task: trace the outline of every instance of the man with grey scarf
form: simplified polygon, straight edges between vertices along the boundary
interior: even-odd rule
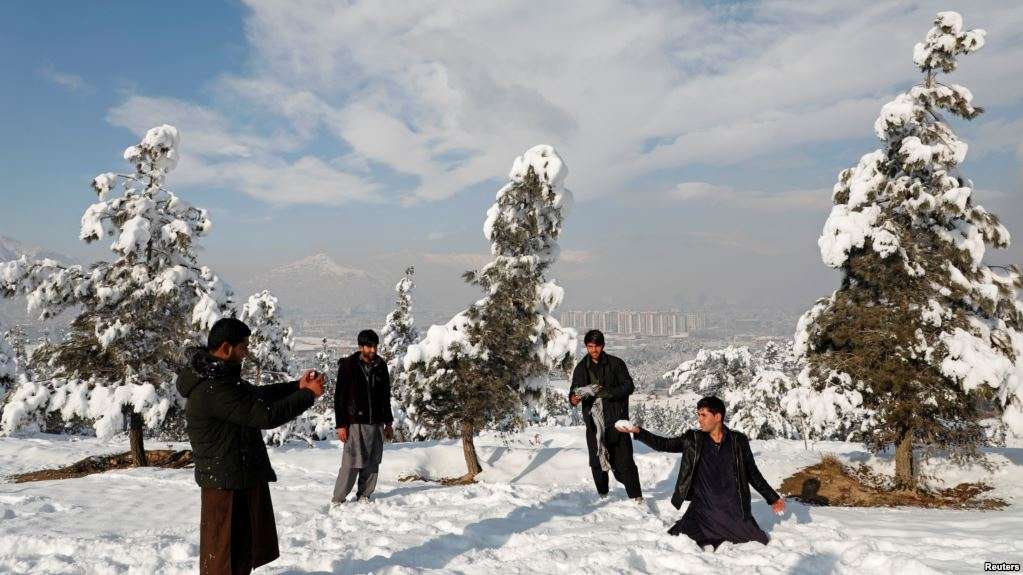
[[[628,496],[637,501],[642,501],[642,493],[637,469],[633,456],[632,438],[629,434],[618,431],[614,426],[616,420],[629,420],[629,397],[635,389],[634,383],[623,360],[604,352],[605,341],[603,333],[598,330],[590,330],[584,337],[587,354],[577,365],[573,373],[569,399],[573,406],[582,405],[590,465],[596,488],[602,498],[609,494],[609,471],[613,472],[616,479],[625,486]]]

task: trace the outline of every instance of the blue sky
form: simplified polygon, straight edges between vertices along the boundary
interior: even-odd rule
[[[320,252],[391,280],[409,263],[417,263],[426,297],[439,307],[461,305],[473,292],[459,284],[459,272],[484,258],[483,215],[516,155],[536,143],[554,144],[569,166],[568,184],[578,201],[562,235],[566,258],[554,271],[567,290],[566,306],[668,307],[709,300],[758,305],[804,306],[833,289],[837,278],[821,263],[816,245],[837,173],[877,146],[871,127],[881,105],[919,79],[910,54],[939,9],[960,9],[968,26],[988,29],[988,46],[963,60],[954,80],[968,86],[989,112],[972,124],[953,126],[972,147],[964,171],[974,179],[979,201],[1000,215],[1011,231],[1023,230],[1023,206],[1019,199],[1023,146],[1022,9],[1005,2],[937,3],[874,3],[865,9],[848,2],[678,3],[568,2],[542,8],[524,3],[252,2],[104,3],[0,3],[0,58],[7,81],[0,93],[0,195],[0,233],[88,260],[104,256],[104,249],[77,242],[77,221],[92,199],[88,181],[99,172],[125,168],[119,154],[147,128],[166,121],[180,128],[184,158],[167,183],[190,201],[211,210],[216,229],[206,241],[206,260],[235,284],[260,269]],[[990,259],[1011,264],[1023,253],[1015,247]]]

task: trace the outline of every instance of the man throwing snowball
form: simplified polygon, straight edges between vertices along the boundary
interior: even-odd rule
[[[617,429],[634,434],[636,438],[657,451],[682,453],[683,457],[671,502],[678,509],[685,500],[692,501],[683,516],[668,532],[673,535],[686,534],[702,548],[710,544],[715,550],[722,542],[742,543],[754,540],[766,545],[770,537],[758,526],[751,513],[750,485],[757,490],[777,514],[785,510],[785,502],[768,484],[756,466],[747,437],[742,433],[727,428],[724,424],[725,406],[721,399],[710,395],[701,399],[696,405],[700,430],[688,430],[678,437],[668,438],[657,436],[626,421],[616,422]]]
[[[569,400],[572,406],[582,405],[590,465],[596,488],[602,498],[609,494],[609,470],[613,472],[616,479],[625,485],[628,496],[638,502],[643,500],[637,468],[633,456],[632,440],[629,435],[616,430],[614,426],[616,421],[628,419],[629,409],[629,398],[635,388],[634,383],[623,360],[604,352],[605,341],[603,333],[592,329],[583,336],[587,354],[576,366],[573,373],[569,396]]]
[[[176,387],[186,401],[186,428],[195,461],[195,480],[201,488],[199,571],[201,575],[244,574],[279,557],[277,533],[268,483],[276,480],[260,430],[275,428],[293,420],[313,405],[315,400],[323,394],[324,376],[310,369],[297,381],[255,386],[241,379],[242,362],[248,354],[250,329],[239,319],[222,318],[211,327],[206,348],[193,348],[177,376]]]

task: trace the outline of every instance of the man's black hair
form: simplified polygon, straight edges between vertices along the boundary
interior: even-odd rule
[[[375,331],[367,329],[360,332],[357,337],[357,342],[359,347],[366,346],[379,346],[379,336]]]
[[[704,408],[713,414],[720,414],[724,420],[726,409],[724,402],[716,396],[707,396],[700,399],[697,404],[697,411]]]
[[[593,344],[604,347],[605,343],[605,339],[604,335],[600,330],[592,329],[587,332],[584,337],[584,344]]]
[[[250,336],[251,332],[250,328],[243,322],[235,318],[226,317],[218,320],[212,327],[208,336],[207,347],[208,351],[215,351],[225,342],[233,346],[241,343],[246,338]]]

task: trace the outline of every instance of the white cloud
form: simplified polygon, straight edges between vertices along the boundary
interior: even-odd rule
[[[267,160],[241,164],[252,194],[284,201],[345,202],[384,194],[377,182],[397,173],[410,183],[383,196],[406,203],[447,198],[477,183],[504,177],[513,158],[535,143],[555,144],[570,166],[569,186],[581,198],[632,191],[653,174],[699,165],[735,166],[754,158],[798,153],[795,148],[872,136],[872,123],[884,101],[919,78],[911,62],[912,45],[926,34],[934,13],[946,6],[930,1],[909,6],[893,1],[873,3],[770,1],[739,6],[668,1],[625,3],[609,0],[535,5],[512,1],[472,3],[374,1],[345,3],[248,0],[246,31],[252,52],[246,75],[225,75],[215,83],[219,109],[232,111],[198,126],[205,164],[216,155]],[[981,104],[1014,105],[1023,97],[1023,76],[1003,73],[1023,57],[1017,31],[1023,24],[1023,6],[992,1],[976,3],[965,16],[967,25],[987,28],[989,44],[977,54],[966,57],[955,79],[971,87]],[[325,176],[334,183],[318,194],[285,193],[278,183],[259,182],[274,175],[258,166],[281,163],[312,178]],[[305,168],[283,160],[285,152],[321,161]],[[315,146],[327,137],[343,152],[328,157]],[[221,139],[247,132],[255,136]]]
[[[40,76],[53,84],[73,92],[86,91],[91,91],[91,87],[81,76],[56,70],[52,65],[45,65],[37,70]]]
[[[739,190],[732,187],[702,182],[683,182],[667,192],[669,198],[685,202],[694,201],[723,204],[727,204],[731,210],[737,208],[758,211],[783,211],[804,210],[817,211],[826,210],[832,203],[830,190],[795,190],[776,193],[768,193],[759,191]]]
[[[427,263],[446,266],[458,267],[464,269],[477,269],[482,267],[491,261],[491,256],[475,253],[426,253],[423,257]]]
[[[591,251],[583,250],[562,250],[559,257],[559,262],[571,264],[584,264],[592,262],[595,257]]]
[[[970,146],[968,158],[974,159],[982,157],[990,153],[1005,151],[1013,151],[1018,159],[1023,160],[1023,118],[1012,121],[991,120],[981,123],[974,132],[975,140],[967,140]]]
[[[217,111],[175,99],[134,96],[109,111],[107,118],[109,122],[141,134],[150,127],[164,123],[174,124],[182,134],[181,161],[171,180],[172,185],[211,185],[238,190],[271,204],[313,204],[338,205],[353,201],[373,202],[380,201],[380,186],[365,175],[346,170],[343,159],[325,160],[313,155],[303,155],[293,160],[284,160],[284,154],[296,148],[295,138],[290,136],[265,136],[242,130],[235,131],[226,117]]]

